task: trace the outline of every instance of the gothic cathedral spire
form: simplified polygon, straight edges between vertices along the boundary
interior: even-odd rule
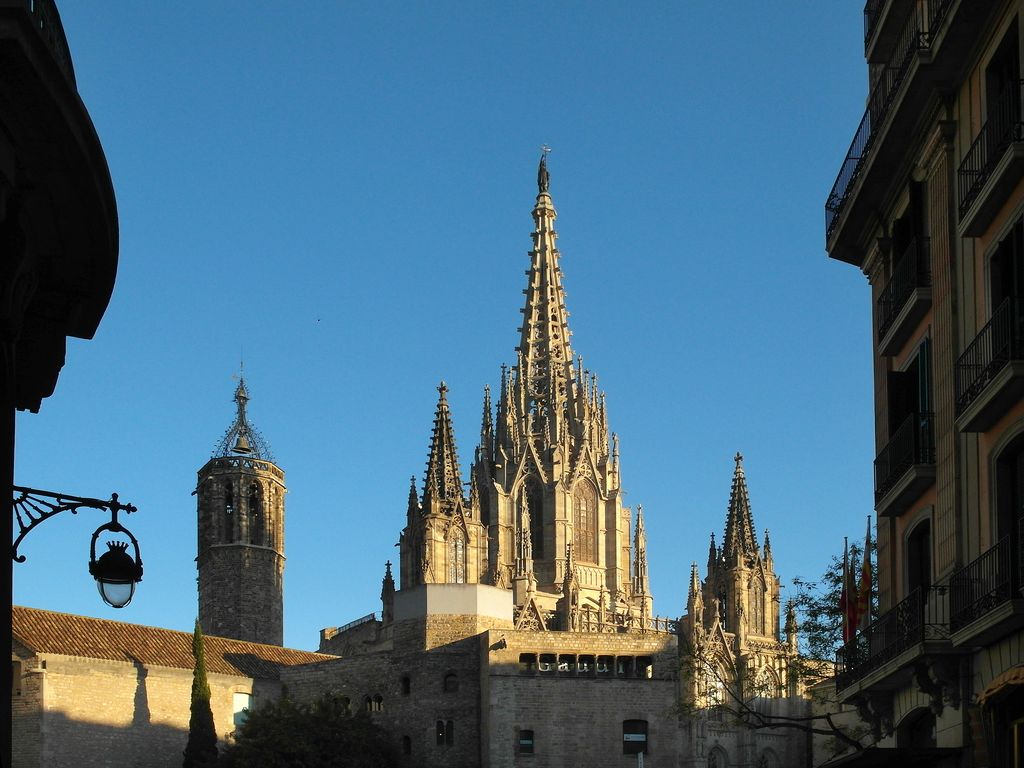
[[[743,465],[743,454],[737,453],[734,458],[736,466],[734,472],[728,510],[723,544],[724,556],[727,562],[734,562],[739,558],[750,558],[758,553],[758,548]]]

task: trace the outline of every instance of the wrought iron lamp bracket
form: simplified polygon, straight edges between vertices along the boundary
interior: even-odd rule
[[[93,547],[97,535],[104,530],[128,534],[137,552],[138,544],[134,537],[118,521],[118,513],[123,511],[128,514],[138,511],[134,505],[119,502],[117,493],[112,494],[110,500],[103,500],[14,486],[13,510],[19,527],[19,532],[12,545],[12,557],[15,562],[24,563],[27,556],[18,554],[18,546],[32,530],[43,522],[65,511],[77,514],[78,510],[84,508],[96,509],[109,511],[112,517],[111,522],[100,527],[93,535]]]

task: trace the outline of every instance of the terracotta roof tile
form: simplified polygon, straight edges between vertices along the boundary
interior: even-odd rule
[[[193,669],[190,633],[17,606],[12,607],[13,634],[16,640],[34,652],[119,661],[188,669]],[[209,672],[276,680],[280,667],[320,662],[337,657],[328,655],[207,635],[204,639],[207,668]]]

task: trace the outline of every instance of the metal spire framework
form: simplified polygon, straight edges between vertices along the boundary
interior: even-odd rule
[[[267,442],[248,420],[247,411],[247,404],[250,398],[244,379],[240,378],[234,394],[234,400],[236,404],[236,418],[214,449],[212,457],[246,456],[276,463]]]

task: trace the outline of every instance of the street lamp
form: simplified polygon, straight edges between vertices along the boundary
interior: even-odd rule
[[[112,494],[110,501],[74,496],[14,486],[13,508],[20,530],[12,546],[12,559],[17,562],[25,562],[26,556],[17,554],[19,545],[31,530],[46,520],[64,511],[76,514],[80,508],[91,508],[111,511],[111,520],[97,528],[91,537],[89,571],[97,583],[97,587],[104,602],[115,608],[122,608],[130,602],[134,594],[136,584],[142,580],[143,568],[138,541],[133,534],[118,521],[119,511],[129,514],[138,510],[134,505],[119,503],[117,494]],[[130,541],[107,541],[108,550],[97,559],[96,542],[104,531],[127,536]],[[129,544],[133,547],[134,557],[128,553]]]

